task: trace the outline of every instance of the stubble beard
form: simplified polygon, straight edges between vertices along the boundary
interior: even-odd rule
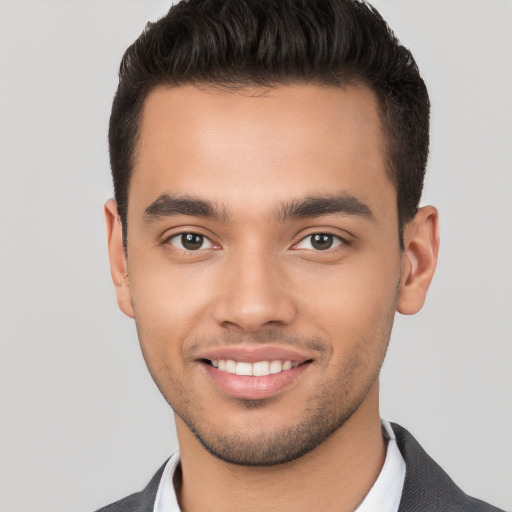
[[[203,447],[211,454],[222,461],[240,466],[273,466],[293,461],[314,450],[340,428],[358,409],[377,380],[387,347],[386,341],[381,352],[373,361],[362,361],[359,355],[345,361],[329,384],[310,396],[300,418],[295,424],[278,427],[256,429],[251,423],[247,429],[227,430],[222,431],[218,425],[213,426],[205,413],[190,400],[180,401],[174,404],[168,400],[174,411],[181,419]],[[238,407],[247,409],[249,419],[251,410],[272,407],[277,398],[254,400],[237,399]],[[389,340],[390,331],[382,334]],[[174,397],[186,395],[180,393],[172,393]]]
[[[315,449],[343,425],[359,407],[366,396],[374,381],[367,387],[357,400],[340,409],[337,415],[332,415],[332,393],[325,393],[325,397],[312,397],[311,402],[314,406],[314,410],[308,409],[303,420],[295,425],[269,431],[262,430],[256,433],[247,431],[216,433],[204,428],[197,428],[198,422],[192,420],[186,415],[182,415],[175,411],[206,450],[215,457],[225,462],[239,466],[254,467],[273,466],[293,461],[301,457]],[[250,409],[265,407],[270,400],[239,400],[240,406]],[[342,395],[339,400],[344,400]]]
[[[264,424],[259,431],[254,427],[230,432],[228,426],[224,432],[210,423],[206,414],[190,394],[185,384],[176,380],[164,383],[157,378],[157,372],[151,371],[151,364],[144,350],[143,354],[156,384],[177,416],[182,420],[198,441],[210,454],[223,461],[234,465],[250,467],[262,466],[273,466],[293,461],[314,450],[340,428],[359,408],[378,379],[388,346],[392,328],[396,301],[389,313],[389,322],[372,335],[372,339],[359,341],[360,350],[351,358],[345,361],[329,384],[310,396],[300,420],[293,425],[270,429],[266,429]],[[262,409],[271,405],[278,397],[256,400],[238,399],[238,405],[249,410]],[[307,340],[302,340],[297,344],[313,347],[317,350],[324,351],[328,367],[329,353],[328,343],[316,338]],[[365,348],[375,343],[381,348],[368,359],[363,356],[367,354]],[[283,339],[282,333],[270,332],[263,337]],[[173,375],[171,368],[166,368],[163,374]],[[165,392],[172,388],[172,392]]]
[[[359,342],[360,351],[354,356],[346,360],[328,385],[310,396],[306,407],[299,422],[292,425],[266,430],[264,425],[257,432],[253,427],[246,430],[221,432],[209,426],[204,416],[189,403],[187,407],[177,409],[169,402],[175,412],[187,426],[202,446],[211,454],[222,461],[239,466],[253,467],[275,466],[293,461],[314,450],[345,424],[359,408],[378,379],[389,343],[398,293],[389,312],[389,322],[373,333],[373,340],[363,340]],[[239,406],[250,410],[269,407],[277,398],[258,400],[238,400]],[[330,352],[326,343],[319,339],[309,340],[309,346],[323,347],[327,368]],[[365,351],[363,347],[371,346],[372,342],[381,347],[369,360],[363,355]]]

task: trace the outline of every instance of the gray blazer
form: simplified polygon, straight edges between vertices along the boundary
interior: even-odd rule
[[[460,489],[456,485],[437,463],[426,453],[412,435],[405,428],[393,423],[392,428],[395,433],[398,445],[406,464],[406,474],[404,486],[398,512],[504,512],[504,511],[467,495]],[[95,512],[152,512],[159,484],[165,465],[165,463],[157,472],[144,490],[100,509]]]

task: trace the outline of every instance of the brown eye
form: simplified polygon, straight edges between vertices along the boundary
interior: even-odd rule
[[[325,250],[331,248],[333,244],[334,240],[333,235],[319,233],[321,234],[316,234],[311,236],[311,246],[317,250]]]
[[[195,250],[200,249],[203,243],[204,236],[191,233],[181,235],[181,243],[185,249],[190,250]]]
[[[168,242],[173,246],[179,249],[187,251],[197,251],[201,249],[208,249],[213,247],[212,242],[206,237],[202,235],[195,233],[187,232],[189,233],[182,233],[174,236],[170,238]]]
[[[345,240],[340,237],[339,236],[327,233],[315,233],[302,239],[294,248],[297,249],[305,249],[317,251],[325,251],[336,247],[345,243]]]

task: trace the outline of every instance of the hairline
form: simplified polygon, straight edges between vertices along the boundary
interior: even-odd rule
[[[174,81],[163,79],[155,81],[142,90],[138,98],[134,112],[135,130],[130,151],[130,165],[126,187],[124,218],[120,218],[122,222],[123,246],[127,252],[127,241],[128,207],[130,190],[140,145],[141,129],[145,106],[149,97],[156,89],[175,89],[187,86],[192,86],[205,91],[239,92],[255,90],[268,91],[281,87],[289,86],[314,85],[319,87],[344,89],[355,88],[367,88],[373,95],[376,102],[377,111],[384,142],[383,153],[383,161],[386,174],[395,188],[398,220],[398,237],[401,250],[404,249],[403,231],[405,226],[410,219],[401,219],[399,203],[399,183],[397,177],[397,173],[391,152],[393,143],[390,127],[386,121],[386,107],[385,102],[374,85],[357,74],[347,71],[346,76],[343,72],[338,75],[345,75],[344,79],[339,81],[326,79],[316,80],[312,78],[289,76],[278,80],[258,81],[247,77],[246,81],[240,78],[231,80],[225,79],[195,80],[178,80]]]

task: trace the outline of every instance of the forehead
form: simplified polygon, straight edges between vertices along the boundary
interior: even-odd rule
[[[256,203],[262,207],[273,202],[306,195],[331,193],[343,189],[366,200],[374,193],[375,200],[379,200],[378,187],[394,190],[386,174],[385,144],[377,102],[373,91],[362,86],[342,88],[313,85],[289,85],[266,89],[260,88],[229,91],[187,85],[173,88],[159,87],[149,94],[144,104],[129,201],[142,208],[163,193],[196,195],[240,206]]]

